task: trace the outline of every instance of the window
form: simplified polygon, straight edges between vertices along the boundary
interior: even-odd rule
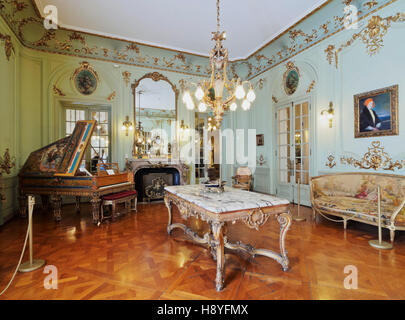
[[[85,163],[87,162],[88,166],[93,172],[97,170],[96,166],[100,157],[105,162],[111,162],[111,147],[110,143],[111,139],[111,117],[109,108],[104,107],[67,107],[65,110],[65,135],[68,136],[72,134],[77,121],[84,120],[97,120],[97,126],[91,139],[91,145],[88,149],[83,161]],[[91,161],[91,166],[89,158]]]

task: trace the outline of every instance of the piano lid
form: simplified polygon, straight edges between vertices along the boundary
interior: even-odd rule
[[[49,145],[31,153],[20,172],[20,175],[68,176],[75,176],[84,156],[90,140],[96,126],[96,120],[91,120],[89,121],[78,121],[71,136],[59,140]]]

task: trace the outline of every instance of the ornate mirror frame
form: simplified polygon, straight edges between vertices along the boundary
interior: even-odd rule
[[[136,126],[137,122],[136,115],[136,90],[139,85],[140,85],[141,81],[148,78],[151,79],[156,82],[161,81],[165,81],[170,84],[170,85],[172,89],[175,94],[175,98],[176,120],[176,140],[177,138],[178,132],[177,128],[178,116],[178,103],[179,91],[175,85],[165,76],[157,72],[152,72],[154,73],[150,73],[146,74],[134,82],[131,86],[132,87],[133,101],[134,125],[135,131],[134,129],[134,134],[133,138],[134,138],[132,155],[136,157]]]

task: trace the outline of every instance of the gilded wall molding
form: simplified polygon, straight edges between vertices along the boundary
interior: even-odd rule
[[[381,0],[377,1],[361,0],[354,1],[350,0],[344,0],[340,3],[337,1],[328,2],[323,8],[324,16],[329,17],[322,20],[315,21],[311,24],[306,24],[307,28],[310,25],[314,26],[307,30],[300,27],[300,22],[296,24],[289,29],[281,36],[275,39],[266,46],[261,48],[245,60],[234,61],[237,65],[234,69],[238,71],[242,65],[246,65],[248,70],[246,77],[249,80],[291,59],[297,55],[344,30],[345,30],[345,24],[349,14],[344,12],[345,5],[355,5],[358,9],[358,17],[357,22],[364,20],[369,16],[394,3],[400,0]],[[331,64],[335,61],[334,57],[335,53],[330,47],[327,53],[328,60]],[[341,12],[341,14],[336,14],[336,12]]]
[[[4,174],[9,174],[11,173],[11,169],[15,167],[15,158],[10,156],[10,153],[8,147],[5,151],[3,156],[0,156],[0,176],[2,176]]]
[[[391,171],[399,170],[405,167],[405,160],[396,161],[394,162],[389,154],[385,152],[384,147],[382,147],[380,141],[373,141],[372,146],[368,148],[368,152],[359,160],[352,157],[341,157],[341,162],[343,165],[347,165],[362,169],[369,169]]]
[[[34,0],[0,0],[0,14],[4,19],[23,45],[34,50],[65,55],[98,60],[179,73],[189,75],[208,77],[210,72],[208,56],[173,50],[161,47],[132,42],[111,37],[103,36],[61,28],[54,30],[46,30],[42,26],[43,20]],[[358,22],[391,4],[400,0],[358,0],[354,2],[349,0],[337,1],[329,0],[321,5],[291,27],[244,59],[236,60],[230,63],[231,72],[244,80],[252,79],[286,61],[343,30],[347,15],[344,11],[345,6],[349,4],[356,5],[359,10]],[[44,30],[36,39],[26,36],[26,28],[33,28]],[[318,14],[322,10],[323,15]]]
[[[263,89],[264,85],[265,79],[262,78],[258,80],[254,86],[261,90]]]
[[[75,78],[81,71],[86,70],[87,70],[93,73],[97,80],[98,81],[100,81],[100,79],[97,72],[96,71],[90,64],[89,62],[85,61],[82,62],[78,64],[81,66],[75,70],[71,78],[71,80],[75,79]]]
[[[11,36],[0,33],[0,40],[4,42],[4,48],[6,57],[9,62],[12,53],[16,53],[15,52],[14,46],[11,40]]]
[[[125,82],[126,86],[127,88],[130,82],[131,74],[131,73],[127,71],[124,71],[122,74],[124,82]]]
[[[62,97],[67,96],[61,91],[63,90],[59,89],[55,84],[53,87],[53,91],[55,95],[62,96]]]
[[[306,92],[307,93],[311,93],[312,91],[315,87],[316,82],[314,79],[309,86]]]
[[[35,50],[78,57],[85,59],[94,59],[104,61],[124,64],[133,66],[149,68],[205,77],[209,76],[208,56],[174,50],[162,47],[144,44],[111,37],[72,30],[60,27],[57,29],[46,30],[43,26],[44,19],[38,9],[34,0],[0,0],[0,14],[24,46]],[[39,32],[37,38],[33,38],[31,34],[27,36],[29,29],[43,30]]]
[[[0,158],[0,200],[5,202],[6,198],[4,194],[2,194],[3,184],[1,180],[2,175],[5,174],[9,174],[11,173],[11,169],[15,167],[15,163],[16,159],[15,158],[10,156],[9,149],[7,148],[4,153],[3,158],[1,155]]]
[[[333,155],[329,155],[328,160],[325,165],[331,169],[335,167],[337,164],[335,160],[335,157]]]
[[[401,13],[398,13],[394,15],[383,18],[377,15],[371,17],[367,24],[361,31],[354,34],[348,41],[336,48],[335,45],[329,45],[325,51],[329,64],[335,63],[336,68],[338,68],[338,54],[344,49],[349,47],[353,44],[358,40],[361,40],[366,47],[366,52],[371,56],[377,54],[384,45],[384,38],[392,24],[393,23],[405,22],[405,12]]]
[[[116,95],[116,91],[114,90],[107,98],[108,101],[113,101],[115,99]]]

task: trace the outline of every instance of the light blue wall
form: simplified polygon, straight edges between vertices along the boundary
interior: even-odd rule
[[[299,88],[295,94],[288,98],[283,89],[283,75],[286,70],[286,62],[252,79],[253,84],[259,79],[265,79],[264,88],[260,90],[256,89],[257,98],[250,112],[239,110],[235,113],[229,115],[225,126],[233,128],[256,128],[258,134],[265,134],[265,147],[257,147],[257,157],[263,154],[267,162],[263,167],[256,170],[255,179],[255,187],[258,191],[274,193],[277,175],[275,169],[275,132],[276,124],[274,113],[276,107],[306,98],[311,100],[312,152],[311,175],[315,176],[320,174],[345,171],[359,171],[357,169],[340,164],[340,157],[347,154],[361,160],[373,140],[381,141],[387,152],[394,160],[405,159],[405,79],[403,75],[405,70],[405,42],[405,22],[392,24],[384,38],[384,45],[376,55],[370,56],[366,51],[366,45],[359,40],[339,53],[338,68],[328,62],[325,50],[331,43],[337,47],[347,42],[353,34],[361,30],[344,30],[290,59],[300,69],[301,77]],[[390,86],[399,84],[399,122],[400,134],[396,136],[354,139],[354,95]],[[398,1],[373,14],[385,18],[405,11],[405,1]],[[332,129],[320,117],[321,110],[328,108],[330,100],[334,103],[336,114]],[[337,166],[331,170],[326,165],[329,153],[336,157]],[[224,166],[223,171],[229,179],[237,166],[231,168]],[[314,88],[310,93],[306,92],[314,79],[316,83]],[[279,99],[277,104],[272,101],[272,95]],[[405,174],[405,169],[394,172],[398,174]],[[370,16],[360,26],[366,26]]]

